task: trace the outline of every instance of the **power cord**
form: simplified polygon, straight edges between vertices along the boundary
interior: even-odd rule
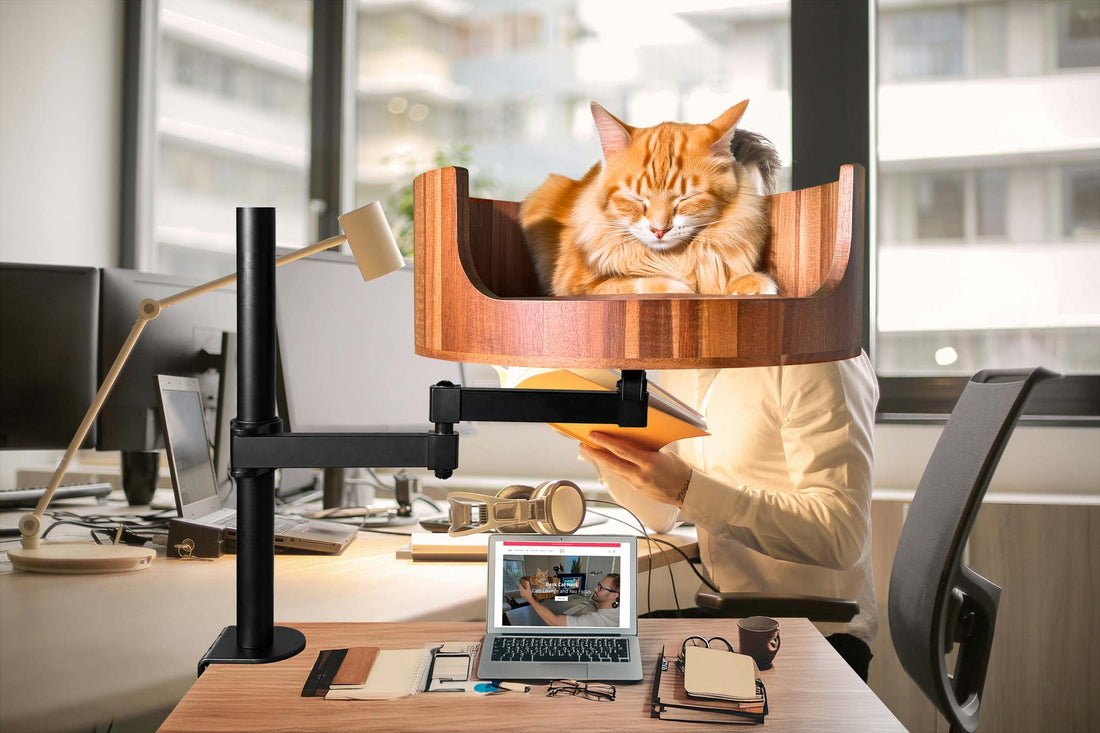
[[[634,512],[618,503],[599,499],[586,499],[586,503],[604,504],[620,508],[627,512],[637,523],[647,544],[649,555],[649,574],[647,578],[647,612],[652,611],[652,584],[653,570],[652,565],[653,549],[652,540],[644,524]],[[672,584],[674,602],[679,611],[679,604],[670,562],[669,564],[670,580]],[[618,518],[598,512],[592,513],[621,523],[629,527],[630,524]]]
[[[609,500],[591,499],[586,499],[586,503],[592,503],[603,504],[623,509],[636,521],[641,529],[642,533],[639,537],[643,537],[648,542],[657,542],[673,549],[683,557],[692,571],[703,584],[715,593],[720,592],[716,586],[697,569],[695,565],[683,550],[675,544],[657,537],[651,537],[641,521],[634,512],[618,503]],[[672,587],[677,610],[680,610],[671,563],[669,565],[670,580]],[[593,511],[594,514],[631,526],[630,524],[619,518]],[[651,595],[647,586],[647,605],[650,605]],[[652,556],[652,548],[649,552]]]

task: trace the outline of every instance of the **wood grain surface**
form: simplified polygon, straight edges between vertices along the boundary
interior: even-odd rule
[[[485,626],[477,623],[335,624],[291,624],[307,635],[306,650],[293,658],[269,665],[211,665],[161,727],[162,733],[236,731],[459,731],[477,732],[567,728],[610,732],[684,729],[687,724],[649,718],[650,700],[656,661],[663,644],[675,649],[690,634],[718,635],[736,640],[736,620],[640,620],[645,678],[640,684],[618,686],[615,702],[599,702],[571,697],[545,697],[545,685],[534,686],[530,692],[477,696],[431,692],[393,701],[340,701],[301,697],[301,690],[319,650],[371,644],[387,648],[418,648],[428,641],[480,640]],[[753,729],[784,731],[905,731],[898,721],[841,659],[811,624],[803,619],[782,619],[783,647],[772,668],[762,673],[769,697],[770,712],[764,725]]]
[[[629,368],[711,368],[816,362],[852,357],[860,351],[863,247],[864,171],[859,165],[843,165],[838,181],[813,188],[768,196],[771,236],[764,254],[765,267],[779,283],[780,296],[626,295],[539,298],[535,276],[518,221],[519,203],[468,198],[468,172],[460,168],[437,169],[416,177],[414,189],[416,353],[444,360],[511,365]]]

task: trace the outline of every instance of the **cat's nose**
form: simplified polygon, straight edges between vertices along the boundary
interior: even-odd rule
[[[657,239],[660,239],[667,233],[668,229],[661,229],[650,227],[651,231]]]

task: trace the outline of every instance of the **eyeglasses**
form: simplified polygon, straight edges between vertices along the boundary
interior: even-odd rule
[[[587,699],[596,700],[615,701],[616,689],[614,685],[606,683],[598,683],[592,682],[586,683],[570,679],[563,680],[553,680],[548,687],[547,696],[555,696],[560,694],[576,696],[581,696]]]
[[[597,583],[597,588],[606,592],[613,593],[618,593],[620,592],[606,587],[602,585],[602,582]]]
[[[680,656],[676,660],[677,667],[683,672],[685,657],[686,659],[686,647],[693,646],[711,648],[711,642],[719,642],[725,645],[727,651],[733,652],[734,651],[729,641],[722,637],[714,637],[706,638],[694,635],[686,638],[682,644]]]

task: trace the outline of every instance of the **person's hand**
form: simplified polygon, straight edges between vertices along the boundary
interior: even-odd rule
[[[628,484],[645,495],[662,503],[682,507],[692,473],[692,468],[676,455],[647,449],[625,440],[599,432],[594,432],[589,435],[591,441],[600,445],[601,450],[582,443],[580,449],[583,456],[595,463],[601,472],[606,471],[615,474]]]
[[[530,604],[534,601],[533,593],[529,585],[525,585],[522,581],[519,584],[519,592],[521,596]]]

